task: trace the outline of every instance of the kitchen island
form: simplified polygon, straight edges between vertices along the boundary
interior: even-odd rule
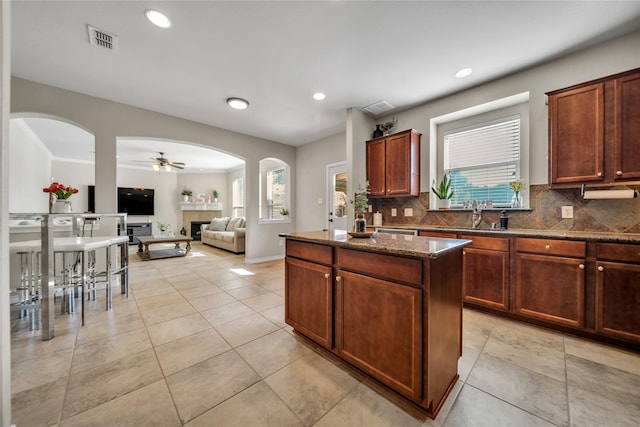
[[[375,234],[369,238],[352,238],[345,231],[282,233],[286,241],[285,280],[285,320],[296,332],[312,341],[366,375],[431,417],[435,417],[458,378],[457,364],[462,352],[462,248],[472,242],[466,240]]]

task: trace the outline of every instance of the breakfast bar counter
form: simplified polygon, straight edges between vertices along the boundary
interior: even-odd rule
[[[472,243],[466,240],[375,234],[369,237],[356,238],[343,231],[320,231],[281,234],[286,240],[285,281],[285,321],[300,335],[318,344],[318,348],[335,356],[366,375],[409,404],[431,417],[435,417],[458,379],[457,364],[462,352],[462,248]]]

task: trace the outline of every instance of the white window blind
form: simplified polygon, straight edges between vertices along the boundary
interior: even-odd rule
[[[511,206],[513,193],[508,183],[519,180],[520,168],[520,116],[512,116],[494,121],[479,124],[469,128],[454,130],[444,134],[444,172],[449,174],[452,182],[451,186],[454,192],[451,205],[462,205],[473,199],[480,201],[491,201],[494,206]]]
[[[244,187],[243,178],[236,178],[232,183],[232,210],[234,216],[244,216],[244,209],[243,205],[244,197]]]

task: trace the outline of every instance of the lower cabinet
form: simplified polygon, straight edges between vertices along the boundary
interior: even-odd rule
[[[395,390],[413,399],[419,399],[421,394],[422,353],[421,349],[422,335],[422,316],[421,289],[346,271],[338,270],[336,274],[336,348],[343,358]]]
[[[585,264],[586,246],[584,242],[550,240],[544,239],[516,238],[516,244],[515,267],[516,271],[515,296],[515,313],[528,317],[535,318],[560,325],[580,328],[584,326]]]
[[[599,244],[597,249],[596,272],[596,331],[605,335],[640,342],[640,246],[636,245],[612,244]],[[613,258],[616,262],[606,261]]]
[[[464,301],[471,304],[483,306],[508,312],[510,295],[509,288],[509,239],[505,238],[483,237],[462,234],[459,238],[473,241],[472,245],[467,247],[463,251],[463,289]]]
[[[292,258],[285,258],[285,272],[287,280],[285,280],[285,322],[289,324],[319,344],[328,349],[333,348],[333,330],[332,326],[333,312],[332,268],[330,267]]]

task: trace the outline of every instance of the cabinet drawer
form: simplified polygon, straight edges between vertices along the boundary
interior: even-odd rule
[[[298,258],[314,262],[330,265],[333,263],[333,248],[329,246],[311,243],[303,242],[287,239],[286,242],[286,255],[292,257]]]
[[[640,245],[601,243],[597,245],[597,258],[600,260],[606,260],[626,262],[640,263]]]
[[[473,242],[468,248],[484,249],[507,252],[509,251],[509,239],[505,238],[484,237],[473,235],[461,235],[460,239],[468,240],[472,240]]]
[[[521,252],[525,252],[581,258],[586,257],[586,243],[582,242],[561,240],[525,238],[516,238],[516,251]]]
[[[422,285],[422,261],[418,259],[399,257],[400,256],[387,255],[341,248],[337,248],[336,255],[336,261],[337,267],[350,271],[362,273],[369,276],[388,279],[397,282],[401,282],[418,285]]]

